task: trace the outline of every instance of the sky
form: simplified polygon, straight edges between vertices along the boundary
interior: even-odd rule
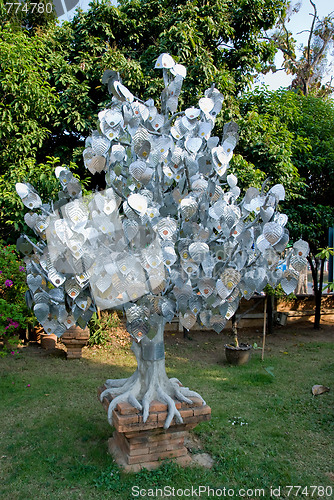
[[[307,42],[308,33],[304,31],[310,29],[312,18],[313,8],[308,0],[302,0],[299,2],[301,5],[299,12],[292,15],[288,28],[293,33],[298,44],[305,43]],[[292,78],[283,71],[280,71],[275,74],[270,73],[266,75],[260,75],[256,81],[254,86],[268,85],[270,89],[275,90],[280,87],[288,86],[291,82]],[[318,12],[318,16],[321,18],[327,15],[334,10],[334,3],[331,7],[329,0],[314,0]],[[91,0],[78,0],[78,2],[74,8],[59,18],[60,21],[69,20],[73,17],[75,10],[79,7],[85,11],[88,10],[88,6]],[[276,67],[280,67],[283,60],[282,56],[278,54],[275,61]],[[61,0],[65,11],[66,0]],[[117,5],[117,0],[111,0],[111,4]],[[293,1],[293,5],[298,2]]]

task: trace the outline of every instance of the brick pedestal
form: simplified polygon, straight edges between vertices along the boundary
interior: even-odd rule
[[[150,414],[145,424],[140,411],[127,403],[120,403],[113,411],[113,425],[115,429],[113,436],[108,442],[109,451],[117,463],[127,471],[136,472],[143,468],[152,469],[159,467],[162,459],[172,459],[182,466],[191,464],[191,458],[184,444],[184,440],[190,430],[194,428],[199,422],[210,420],[211,416],[211,407],[203,405],[201,399],[192,397],[193,405],[174,401],[183,419],[183,423],[179,424],[173,419],[168,429],[163,428],[167,415],[167,405],[158,401],[153,401],[150,406]],[[107,412],[113,397],[105,397],[102,403]],[[106,386],[102,386],[98,391],[99,396]]]
[[[61,340],[65,345],[67,350],[67,359],[78,359],[82,357],[82,348],[87,345],[89,339],[90,333],[88,328],[82,329],[78,326],[74,326],[70,328],[62,335]]]

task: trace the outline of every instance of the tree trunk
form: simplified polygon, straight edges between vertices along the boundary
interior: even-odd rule
[[[322,290],[323,286],[323,282],[324,266],[325,260],[321,258],[320,265],[320,274],[319,281],[315,294],[315,311],[314,328],[316,329],[320,329],[321,311]]]
[[[168,412],[164,427],[168,429],[173,417],[182,424],[182,418],[175,405],[175,399],[191,404],[194,404],[189,397],[199,397],[205,403],[202,397],[196,392],[192,391],[185,387],[175,378],[169,379],[166,373],[165,365],[164,342],[164,329],[166,320],[160,315],[155,323],[156,333],[152,340],[145,336],[140,342],[133,342],[131,349],[136,356],[137,364],[137,368],[133,375],[127,379],[109,379],[105,382],[106,390],[101,393],[101,402],[108,393],[113,397],[108,410],[108,420],[112,425],[112,413],[117,404],[123,402],[127,402],[136,408],[142,410],[143,420],[145,423],[149,415],[149,411],[150,403],[154,400],[158,400],[168,405]]]
[[[232,317],[231,319],[232,325],[232,329],[235,345],[235,347],[239,348],[238,335],[238,325],[237,321],[236,312],[235,312]]]
[[[312,274],[314,295],[315,295],[315,312],[314,325],[314,329],[320,329],[321,311],[321,302],[322,296],[323,280],[324,266],[325,260],[314,257],[312,260],[312,255],[308,255],[308,261],[310,265]],[[319,274],[319,266],[320,268],[320,277]]]
[[[274,296],[272,295],[267,295],[267,334],[273,334],[274,327],[273,314]]]

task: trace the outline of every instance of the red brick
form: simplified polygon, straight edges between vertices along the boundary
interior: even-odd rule
[[[140,442],[135,443],[130,440],[126,438],[129,443],[129,448],[130,450],[140,448],[144,446],[148,446],[148,442],[147,438],[144,439]]]
[[[192,397],[194,396],[188,398],[193,402],[192,405],[191,405],[187,403],[182,403],[183,406],[187,408],[192,407],[196,407],[203,406],[203,400],[197,397]]]
[[[211,415],[209,414],[202,414],[204,415],[199,415],[191,417],[188,417],[186,424],[193,425],[192,427],[187,427],[190,429],[196,426],[196,424],[203,421],[207,421],[211,419]]]
[[[205,405],[201,407],[198,407],[194,408],[194,416],[201,415],[211,415],[211,408],[209,406]]]
[[[187,418],[188,417],[192,417],[194,414],[194,410],[190,408],[188,409],[181,409],[180,413],[183,419]]]
[[[162,428],[158,428],[150,431],[143,431],[138,435],[134,436],[127,434],[128,439],[130,443],[130,446],[144,443],[148,443],[149,445],[157,443],[161,441],[168,441],[171,439],[180,439],[185,437],[185,432],[177,430],[170,428],[166,430]]]
[[[167,412],[161,412],[157,414],[157,421],[160,422],[164,423],[167,418],[168,415]]]
[[[106,412],[108,412],[109,404],[111,403],[107,400],[108,399],[104,397],[102,403],[103,406]]]
[[[106,389],[106,386],[104,385],[100,387],[99,387],[97,391],[98,393],[98,398],[102,392]]]
[[[185,447],[181,449],[168,451],[156,453],[154,453],[147,455],[147,459],[150,461],[156,461],[160,459],[172,458],[187,455],[187,451]],[[133,456],[127,458],[127,463],[130,464],[134,464],[139,463],[142,461],[142,457],[140,456],[131,457]]]
[[[114,410],[113,409],[112,416],[112,420],[113,424],[116,429],[116,430],[120,431],[120,427],[127,427],[134,424],[138,424],[138,420],[139,416],[137,415],[120,415]]]
[[[139,412],[139,410],[128,403],[126,402],[122,402],[117,404],[116,411],[117,411],[122,415],[129,415],[138,414]]]
[[[151,453],[161,451],[167,451],[179,449],[183,447],[184,445],[184,439],[179,439],[177,440],[172,440],[160,442],[159,444],[151,445],[153,446],[149,445],[150,454]]]
[[[141,456],[143,457],[143,461],[147,459],[146,454],[147,456],[150,452],[150,450],[148,446],[142,446],[142,447],[134,449],[131,448],[128,453],[129,456]]]
[[[123,426],[125,425],[123,425],[116,429],[120,432],[124,432],[126,436],[126,437],[130,438],[131,437],[133,432],[137,432],[156,429],[158,427],[163,427],[163,423],[155,422],[149,422],[145,423],[140,423]]]
[[[128,454],[128,450],[124,442],[121,440],[119,434],[118,436],[114,433],[113,437],[109,440],[108,445],[109,450],[114,451],[118,456],[123,458],[124,459],[124,463],[126,463],[126,457]]]
[[[153,400],[150,404],[149,410],[150,408],[150,413],[153,412],[166,412],[167,410],[167,404],[161,402],[157,400]]]
[[[158,418],[157,419],[158,415],[157,413],[150,413],[146,421],[147,423],[152,422],[157,422]],[[139,423],[143,423],[143,416],[141,415],[139,415]]]

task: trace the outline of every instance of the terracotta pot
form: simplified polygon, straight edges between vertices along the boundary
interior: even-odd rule
[[[37,327],[33,328],[29,328],[28,333],[28,337],[29,341],[34,342],[39,342],[41,339],[41,329],[40,327]]]
[[[67,359],[77,359],[82,357],[82,348],[87,344],[89,339],[90,333],[88,328],[83,329],[78,326],[72,326],[62,335],[61,340],[65,345],[67,349]]]
[[[233,345],[225,345],[225,351],[226,359],[229,364],[236,365],[242,365],[247,364],[250,359],[251,355],[252,345],[244,344],[240,343],[238,348]]]
[[[53,349],[56,347],[57,339],[58,339],[56,335],[54,334],[44,334],[46,333],[40,335],[41,339],[40,338],[41,346],[42,348],[47,349]]]

